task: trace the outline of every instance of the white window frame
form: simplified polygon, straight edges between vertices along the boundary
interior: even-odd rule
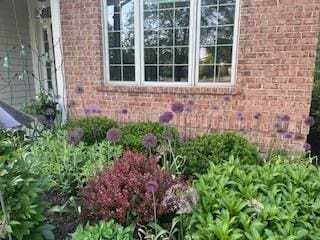
[[[101,0],[102,12],[103,51],[104,67],[104,81],[106,85],[116,85],[139,86],[154,86],[195,87],[232,87],[236,85],[239,37],[240,21],[240,0],[236,0],[235,7],[234,25],[232,54],[231,77],[231,82],[200,82],[199,77],[200,61],[199,57],[200,51],[200,35],[201,13],[201,0],[190,0],[190,15],[189,38],[188,78],[188,82],[153,82],[145,81],[144,50],[144,16],[143,12],[144,0],[134,0],[134,34],[135,38],[134,42],[135,56],[135,81],[110,81],[109,52],[107,14],[108,16],[107,7],[107,0]]]

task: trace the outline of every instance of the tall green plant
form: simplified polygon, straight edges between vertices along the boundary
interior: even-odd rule
[[[104,141],[100,143],[96,143],[91,146],[87,146],[82,142],[75,146],[68,144],[66,131],[60,130],[55,132],[49,132],[45,134],[35,142],[31,147],[28,159],[33,165],[33,170],[37,173],[47,175],[54,183],[54,188],[65,193],[73,193],[87,181],[87,180],[105,167],[111,165],[114,159],[120,156],[122,152],[121,146],[112,145],[110,142]]]
[[[20,151],[15,154],[11,154],[7,159],[3,158],[0,162],[0,185],[2,212],[0,215],[0,219],[4,219],[0,225],[3,231],[0,230],[0,239],[6,239],[6,236],[10,233],[15,239],[22,240],[28,240],[41,239],[53,240],[54,238],[52,231],[53,227],[52,225],[46,224],[46,218],[44,214],[45,211],[49,206],[47,202],[41,200],[41,195],[50,188],[49,178],[32,173],[30,166],[26,161],[17,156],[22,154]]]

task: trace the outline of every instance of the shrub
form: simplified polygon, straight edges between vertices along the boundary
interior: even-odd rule
[[[53,227],[52,225],[46,224],[46,218],[44,214],[45,210],[50,206],[47,202],[41,200],[41,195],[45,193],[50,187],[48,178],[35,174],[31,173],[30,166],[24,159],[18,158],[23,153],[19,152],[13,153],[10,158],[0,160],[0,191],[3,195],[6,211],[6,217],[4,216],[2,211],[0,211],[0,239],[7,239],[6,236],[10,231],[14,239],[21,240],[44,239],[53,240],[54,238],[52,231]],[[1,222],[6,219],[10,222]]]
[[[117,127],[117,123],[112,120],[109,119],[104,117],[84,117],[82,118],[68,121],[65,125],[64,128],[69,131],[71,131],[76,128],[80,128],[84,131],[84,135],[82,139],[85,143],[91,145],[97,142],[100,142],[106,139],[106,132],[110,129],[114,127]]]
[[[146,152],[150,151],[143,145],[143,138],[148,134],[152,134],[156,136],[159,144],[165,141],[169,134],[170,136],[172,145],[177,146],[179,142],[179,135],[177,130],[173,127],[166,125],[154,122],[140,122],[138,123],[133,123],[125,125],[122,129],[122,137],[120,143],[124,148],[140,152]],[[152,150],[155,152],[155,149]]]
[[[113,159],[120,156],[122,152],[121,147],[112,145],[110,142],[104,141],[100,143],[96,143],[90,146],[87,146],[82,142],[75,146],[67,143],[67,133],[61,130],[54,133],[50,132],[45,134],[40,138],[31,146],[28,158],[33,164],[33,168],[36,173],[47,175],[54,183],[54,188],[65,193],[72,193],[86,182],[90,177],[95,175],[105,167],[112,165]]]
[[[320,206],[319,202],[320,184],[320,170],[311,165],[307,166],[301,164],[287,163],[267,165],[248,165],[231,159],[230,161],[217,165],[213,164],[207,174],[201,176],[194,182],[194,186],[197,190],[200,196],[200,203],[193,213],[190,219],[189,233],[194,240],[203,239],[247,239],[251,240],[264,239],[320,239]]]
[[[158,164],[158,158],[154,157],[148,158],[142,154],[128,151],[115,162],[114,166],[106,170],[98,177],[89,181],[86,187],[80,190],[80,194],[86,212],[91,219],[99,220],[103,219],[107,221],[111,219],[115,219],[121,223],[129,223],[129,220],[145,223],[153,219],[153,200],[152,193],[148,192],[148,187],[147,183],[152,182],[156,189],[154,194],[157,208],[157,213],[160,215],[165,214],[167,210],[161,204],[164,194],[169,187],[175,183],[170,174],[159,169]]]
[[[95,225],[91,225],[87,224],[86,226],[79,226],[75,232],[70,236],[72,236],[72,240],[133,240],[133,230],[130,226],[125,228],[119,224],[115,223],[114,220],[110,220],[109,222],[101,221]]]
[[[190,141],[186,142],[178,149],[177,154],[186,157],[185,170],[186,174],[190,175],[194,174],[199,173],[199,174],[206,173],[210,162],[219,163],[228,160],[229,156],[233,155],[241,160],[240,161],[247,163],[256,163],[259,158],[259,153],[256,147],[241,136],[237,134],[233,133],[225,133],[221,134],[207,134],[196,138]]]

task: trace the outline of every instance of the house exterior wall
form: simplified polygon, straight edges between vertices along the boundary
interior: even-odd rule
[[[68,102],[75,100],[73,111],[74,118],[84,114],[83,107],[97,107],[101,109],[102,114],[122,122],[133,121],[144,121],[148,120],[157,121],[162,113],[169,110],[173,102],[193,103],[192,113],[176,115],[172,124],[179,126],[182,132],[187,129],[187,136],[205,132],[209,129],[222,131],[231,130],[241,131],[264,150],[273,142],[278,146],[282,145],[297,150],[301,150],[305,140],[288,140],[275,131],[275,125],[279,125],[278,114],[287,114],[291,117],[289,122],[281,122],[283,128],[293,133],[302,134],[305,138],[309,130],[303,122],[304,118],[309,115],[314,71],[319,22],[320,2],[315,0],[241,0],[240,27],[236,86],[228,88],[182,87],[109,86],[104,83],[103,40],[101,9],[100,0],[83,1],[79,0],[60,0],[61,20],[65,73]],[[246,118],[240,122],[237,117],[238,110],[242,112]],[[78,86],[82,86],[85,93],[78,95],[75,90]],[[261,113],[261,117],[258,121],[253,117],[257,112]],[[122,114],[122,109],[129,109],[127,114]],[[230,96],[232,101],[226,101],[226,96]],[[219,106],[218,110],[212,106]]]
[[[32,60],[30,51],[27,51],[27,54],[25,58],[20,56],[20,46],[18,34],[18,30],[22,42],[26,46],[30,46],[29,19],[27,1],[23,1],[15,0],[17,24],[14,15],[14,11],[12,1],[8,0],[2,0],[0,3],[0,73],[0,99],[6,102],[17,106],[21,105],[34,96],[35,92],[34,82],[30,75],[30,80],[23,81],[19,80],[16,75],[26,70],[32,73]],[[9,70],[3,67],[3,58],[7,56],[8,57],[10,66]],[[12,92],[9,86],[9,82],[11,82]]]

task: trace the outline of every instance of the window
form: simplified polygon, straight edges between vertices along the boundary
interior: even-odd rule
[[[106,78],[109,83],[118,83],[146,85],[154,84],[161,85],[233,85],[235,80],[237,38],[239,11],[239,0],[103,0],[103,11],[104,15]]]

